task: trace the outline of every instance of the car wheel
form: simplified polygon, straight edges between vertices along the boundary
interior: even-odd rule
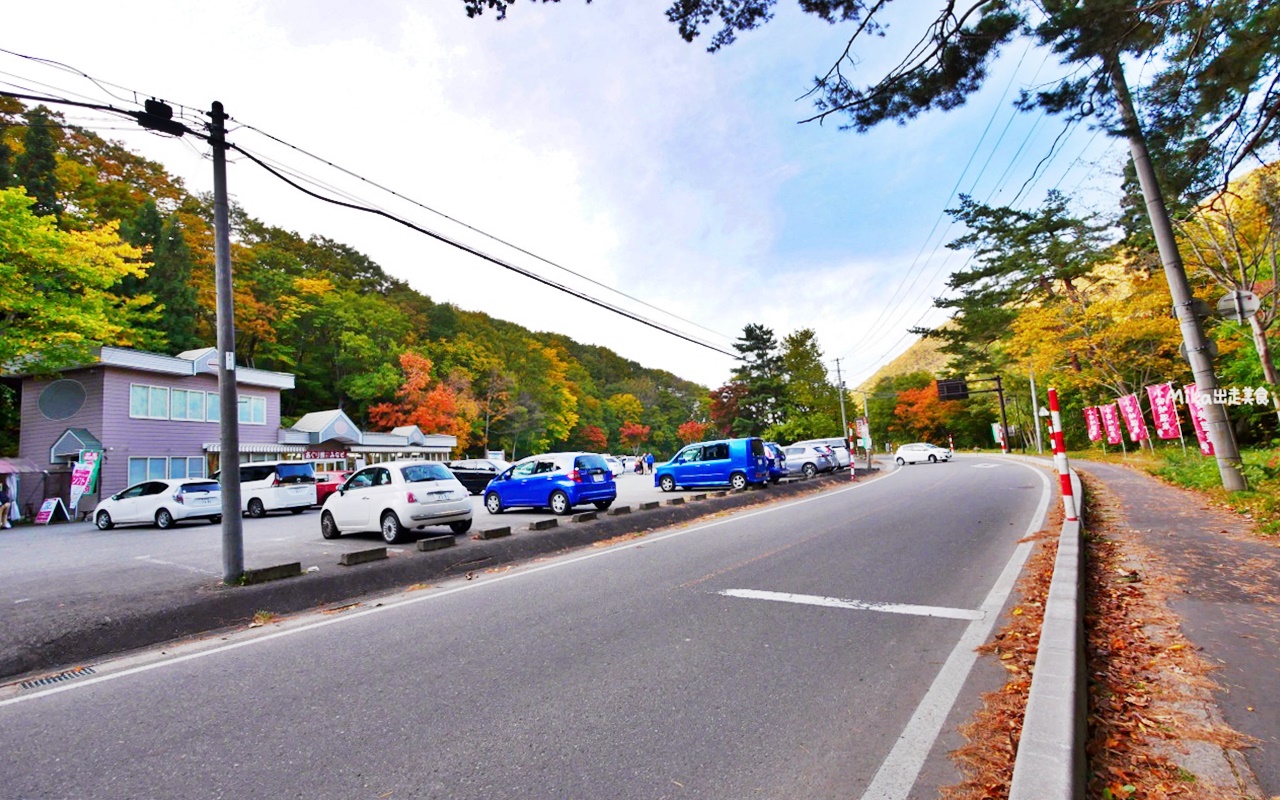
[[[614,501],[612,500],[605,500],[603,501],[595,501],[593,504],[596,508],[602,511],[607,510],[611,506]]]
[[[669,475],[665,475],[660,478],[659,484],[662,491],[667,492],[675,491],[675,483],[673,477]]]
[[[95,523],[98,528],[103,531],[110,530],[114,527],[114,523],[111,518],[108,512],[104,511],[100,511],[96,516]]]
[[[552,493],[549,498],[549,506],[551,511],[558,515],[568,514],[571,509],[571,504],[567,495],[563,492],[557,490]]]
[[[733,490],[739,491],[744,490],[747,486],[748,481],[745,475],[741,473],[735,473],[731,476],[730,485]]]
[[[220,524],[222,520],[222,515],[218,514],[220,515],[215,515],[208,518],[208,521],[212,524]]]
[[[266,514],[265,508],[261,500],[257,498],[254,498],[249,501],[247,508],[249,516],[255,518],[261,518]]]
[[[469,531],[472,526],[472,522],[471,518],[466,520],[449,523],[450,530],[455,534],[463,534]]]
[[[501,499],[496,492],[491,492],[486,495],[484,503],[488,512],[495,515],[503,513],[504,509]]]
[[[900,467],[905,466],[906,462],[904,458],[898,457],[896,460],[896,464]]]
[[[815,465],[811,463],[807,463],[803,465],[802,472],[805,479],[811,479],[815,477],[817,473],[817,470]]]
[[[324,539],[337,539],[342,534],[331,513],[327,511],[322,513],[321,524],[321,532]]]
[[[929,463],[935,463],[937,462],[937,458],[934,454],[930,454],[928,458]]]
[[[155,523],[159,529],[168,529],[174,527],[175,521],[171,513],[166,509],[163,508],[157,511],[155,518]]]
[[[404,536],[404,530],[400,521],[394,511],[386,511],[381,518],[381,531],[382,537],[387,544],[395,544],[401,542]]]
[[[291,513],[295,514],[299,514],[307,510],[306,507],[301,507],[295,508],[290,509]]]
[[[769,483],[774,485],[778,484],[779,480],[780,480],[780,476],[773,476],[769,479]]]

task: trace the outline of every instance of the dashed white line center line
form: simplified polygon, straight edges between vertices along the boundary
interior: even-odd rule
[[[768,600],[806,605],[921,616],[966,620],[977,620],[983,618],[984,612],[980,610],[888,603],[874,603],[849,599],[747,589],[729,589],[720,591],[721,595],[750,599]]]
[[[153,564],[173,567],[195,573],[200,574],[218,577],[220,573],[214,571],[177,563],[154,558],[148,555],[134,557],[138,560]]]

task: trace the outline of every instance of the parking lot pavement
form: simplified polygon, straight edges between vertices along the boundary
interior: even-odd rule
[[[0,678],[236,624],[259,610],[294,611],[432,578],[511,562],[628,533],[686,521],[708,513],[794,495],[838,483],[829,478],[719,497],[714,489],[666,494],[652,486],[652,476],[621,476],[616,506],[638,507],[677,496],[711,495],[709,500],[619,516],[605,515],[585,526],[562,516],[554,529],[531,531],[532,524],[554,518],[548,510],[519,509],[492,516],[482,508],[482,497],[474,497],[475,521],[470,535],[452,537],[456,546],[433,553],[418,552],[413,542],[388,548],[389,560],[352,567],[338,565],[343,554],[385,546],[378,532],[349,534],[332,541],[320,537],[318,509],[243,519],[244,565],[247,571],[297,562],[304,578],[241,588],[223,586],[221,525],[183,522],[166,531],[149,526],[121,526],[102,532],[88,522],[19,527],[0,533],[0,603],[7,625],[0,627]],[[479,532],[500,526],[525,535],[480,542]],[[414,536],[446,535],[447,527]]]

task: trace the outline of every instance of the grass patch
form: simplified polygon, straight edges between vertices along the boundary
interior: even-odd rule
[[[1073,458],[1124,464],[1143,470],[1170,483],[1203,492],[1217,503],[1238,513],[1249,515],[1256,521],[1259,533],[1271,536],[1280,535],[1280,449],[1247,449],[1242,451],[1242,471],[1250,487],[1248,492],[1228,492],[1223,489],[1216,459],[1199,455],[1198,450],[1190,449],[1184,455],[1180,447],[1158,447],[1154,454],[1145,450],[1125,456],[1115,453],[1102,454],[1096,451],[1084,451],[1068,454]]]

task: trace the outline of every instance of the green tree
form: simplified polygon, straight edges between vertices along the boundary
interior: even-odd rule
[[[733,381],[743,385],[745,392],[738,400],[738,415],[731,424],[731,433],[735,436],[757,436],[781,421],[784,408],[785,377],[778,343],[772,330],[762,325],[752,323],[745,326],[742,336],[733,344],[743,362],[731,372]]]
[[[14,167],[17,181],[35,201],[32,207],[33,212],[40,216],[57,216],[61,214],[62,205],[59,199],[57,171],[58,164],[57,160],[58,144],[56,139],[50,111],[43,106],[37,106],[25,113],[26,127],[22,151],[15,160]]]
[[[840,423],[838,389],[829,380],[821,349],[817,342],[816,334],[810,329],[802,329],[784,337],[780,356],[784,380],[783,409],[780,422],[776,423],[765,432],[768,438],[786,442],[815,438],[843,436]]]
[[[9,365],[31,359],[43,370],[53,371],[72,364],[83,363],[94,347],[102,345],[137,345],[138,337],[132,326],[144,303],[115,295],[111,290],[124,276],[141,274],[140,252],[119,239],[114,222],[91,231],[60,231],[52,218],[34,214],[35,201],[19,189],[0,190],[0,331],[0,363]]]

